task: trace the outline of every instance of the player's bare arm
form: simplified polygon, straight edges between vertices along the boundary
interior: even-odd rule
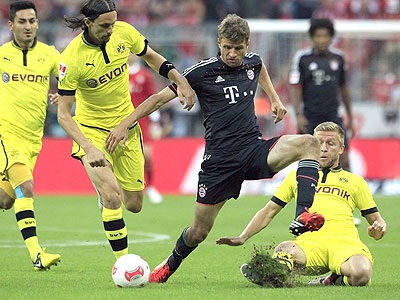
[[[95,147],[82,133],[73,119],[72,120],[71,111],[72,107],[75,101],[75,96],[63,96],[59,95],[58,112],[58,121],[65,131],[74,141],[80,145],[85,152],[89,163],[91,167],[102,167],[106,166],[106,159],[104,153]]]
[[[281,101],[273,86],[266,68],[263,62],[262,65],[259,80],[259,85],[260,85],[267,95],[271,103],[271,110],[273,114],[275,124],[281,121],[287,112],[287,110]]]
[[[365,217],[370,225],[367,229],[369,236],[370,236],[376,240],[378,240],[382,238],[385,234],[387,229],[387,225],[385,221],[381,216],[379,212],[375,212],[367,215]]]
[[[177,97],[168,86],[158,93],[151,96],[143,102],[127,117],[117,126],[109,133],[106,139],[106,146],[109,152],[112,153],[114,152],[117,146],[120,141],[122,146],[125,146],[125,143],[128,138],[128,132],[130,127],[136,122],[142,118],[147,116],[159,108],[166,103]]]
[[[169,70],[167,74],[169,79],[170,79],[176,83],[178,87],[178,91],[177,91],[180,103],[184,105],[184,109],[190,110],[194,105],[196,100],[194,91],[189,84],[186,78],[181,75],[175,68]],[[161,65],[166,61],[165,58],[153,50],[149,46],[145,55],[141,56],[146,62],[154,71],[159,72]]]
[[[216,242],[218,244],[224,244],[232,246],[238,246],[242,245],[250,238],[256,234],[269,225],[273,218],[281,211],[282,207],[274,202],[273,201],[269,201],[264,208],[258,211],[243,231],[240,236],[234,237],[223,237],[219,238]]]

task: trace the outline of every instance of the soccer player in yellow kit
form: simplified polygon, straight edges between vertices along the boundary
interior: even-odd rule
[[[82,28],[83,32],[70,43],[62,54],[59,72],[59,98],[58,119],[60,124],[74,141],[73,148],[73,156],[81,160],[102,202],[102,216],[105,232],[116,258],[128,253],[127,230],[122,216],[121,201],[127,210],[136,213],[141,211],[143,201],[144,177],[144,163],[141,130],[137,122],[130,127],[128,140],[111,154],[107,151],[105,143],[108,133],[124,119],[134,111],[130,96],[129,84],[128,58],[130,51],[144,59],[152,69],[177,83],[181,102],[189,110],[195,103],[194,93],[187,81],[168,61],[149,47],[146,39],[133,27],[127,23],[118,21],[115,5],[111,0],[90,0],[85,2],[81,10],[82,18],[66,18],[69,27],[73,29]],[[71,118],[71,109],[76,99],[76,115]]]
[[[37,158],[42,146],[42,137],[47,105],[50,79],[50,73],[58,77],[59,52],[53,47],[37,41],[36,37],[38,22],[35,5],[29,1],[18,1],[10,4],[10,18],[8,25],[13,34],[13,40],[0,46],[0,71],[3,79],[0,85],[0,93],[2,97],[0,101],[0,199],[0,208],[9,209],[14,205],[17,222],[36,270],[45,270],[60,261],[60,255],[45,253],[39,244],[36,232],[36,222],[34,214],[33,197],[33,178],[32,174]],[[57,103],[58,94],[50,94],[51,102]]]
[[[366,182],[363,178],[342,169],[339,163],[339,158],[344,149],[344,132],[342,128],[333,122],[325,122],[318,125],[314,130],[314,136],[318,137],[321,143],[321,150],[320,163],[321,167],[320,176],[313,204],[309,210],[316,210],[325,216],[325,224],[319,231],[305,232],[294,240],[281,243],[275,249],[273,257],[279,261],[286,264],[290,269],[294,266],[309,275],[319,275],[331,271],[331,275],[311,281],[310,284],[330,285],[335,284],[362,286],[369,284],[372,274],[372,256],[367,246],[361,242],[353,220],[353,209],[359,209],[370,225],[367,233],[376,240],[381,239],[386,232],[386,223],[379,213]],[[217,244],[227,244],[233,246],[241,245],[268,225],[277,213],[290,201],[295,198],[297,189],[295,173],[291,172],[285,179],[264,208],[257,212],[240,236],[236,237],[224,237],[217,240]],[[241,267],[242,274],[252,282],[256,281],[257,275],[247,263]]]

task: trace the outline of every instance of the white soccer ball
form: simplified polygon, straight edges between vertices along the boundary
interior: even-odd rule
[[[149,279],[150,269],[148,263],[141,257],[137,255],[133,254],[126,254],[121,257],[114,263],[112,271],[112,277],[114,282],[118,287],[125,288],[138,287],[142,287],[147,284]]]

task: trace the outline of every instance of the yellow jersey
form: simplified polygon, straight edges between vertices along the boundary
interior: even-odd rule
[[[50,73],[58,78],[58,70],[60,54],[53,46],[49,46],[35,40],[33,46],[27,50],[20,48],[17,43],[13,41],[6,43],[0,47],[0,71],[2,78],[0,85],[0,135],[9,135],[28,140],[29,142],[40,145],[39,150],[40,150],[46,113],[50,79]]]
[[[86,30],[73,39],[61,55],[61,59],[59,71],[59,95],[75,95],[76,103],[75,115],[78,122],[83,125],[102,129],[111,130],[134,110],[130,97],[129,82],[128,57],[130,52],[134,53],[139,56],[145,54],[147,50],[147,40],[133,27],[125,22],[117,21],[109,41],[102,45],[93,45]]]
[[[313,204],[310,209],[310,212],[316,212],[325,216],[325,225],[317,232],[313,232],[314,236],[317,233],[321,235],[359,235],[354,223],[353,216],[353,212],[356,208],[360,210],[363,216],[378,211],[368,186],[364,179],[360,176],[353,174],[339,167],[335,169],[319,172],[319,182],[316,191]],[[283,206],[297,197],[296,170],[293,170],[284,180],[281,185],[274,194],[273,201]]]

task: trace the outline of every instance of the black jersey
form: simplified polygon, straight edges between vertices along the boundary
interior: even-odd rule
[[[303,102],[304,106],[304,113],[307,118],[311,118],[317,114],[326,116],[337,115],[339,105],[338,92],[338,88],[345,83],[345,61],[342,53],[338,50],[330,48],[328,53],[319,55],[314,53],[312,48],[297,51],[295,55],[290,76],[290,84],[295,85],[301,85],[302,89]]]
[[[255,139],[261,136],[259,128],[256,122],[256,118],[254,108],[254,98],[256,93],[262,61],[258,54],[252,53],[247,53],[244,58],[242,65],[234,68],[229,67],[221,60],[220,55],[203,60],[184,71],[182,75],[186,77],[189,83],[196,93],[199,102],[204,116],[205,137],[206,143],[206,150],[216,150],[229,151],[237,149],[248,143],[251,139]],[[173,84],[169,86],[176,94],[176,84]]]

